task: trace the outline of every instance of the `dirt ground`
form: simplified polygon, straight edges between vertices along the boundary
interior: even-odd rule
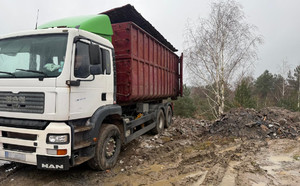
[[[117,164],[112,170],[102,171],[94,171],[84,164],[64,172],[54,171],[45,171],[37,170],[35,166],[26,165],[0,161],[0,185],[47,185],[51,186],[62,185],[226,185],[255,185],[259,186],[268,185],[300,185],[300,130],[300,113],[295,113],[277,108],[270,108],[260,111],[248,109],[235,109],[213,122],[190,119],[174,118],[174,123],[160,135],[144,135],[124,146]]]

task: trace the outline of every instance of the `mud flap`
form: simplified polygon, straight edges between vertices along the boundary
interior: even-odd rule
[[[37,155],[37,167],[38,169],[51,170],[68,170],[70,166],[69,161],[69,160],[68,156],[62,157],[55,157],[45,156]]]

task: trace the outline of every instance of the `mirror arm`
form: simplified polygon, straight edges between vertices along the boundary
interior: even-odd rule
[[[95,75],[94,74],[92,79],[79,79],[75,81],[93,81],[95,79]]]
[[[94,74],[92,79],[78,79],[74,81],[75,80],[67,80],[66,83],[68,86],[76,86],[76,87],[80,86],[80,82],[83,81],[94,81],[95,77],[95,76]]]

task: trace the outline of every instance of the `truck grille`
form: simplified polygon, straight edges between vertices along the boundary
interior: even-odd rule
[[[35,153],[36,151],[36,147],[30,147],[17,145],[7,144],[3,143],[3,149],[8,150],[21,152],[30,153]]]
[[[33,134],[18,133],[14,132],[2,131],[2,136],[4,137],[13,138],[17,139],[30,140],[32,141],[37,140],[37,135]]]
[[[37,135],[35,134],[15,133],[17,132],[2,131],[2,132],[0,135],[1,136],[7,138],[5,139],[9,139],[5,141],[9,141],[11,139],[21,140],[20,143],[25,142],[32,142],[31,146],[27,146],[21,145],[12,144],[8,142],[3,143],[3,149],[8,150],[21,152],[32,153],[36,152],[36,148],[34,145],[34,143],[37,139]]]
[[[22,92],[18,93],[6,92],[0,92],[0,111],[13,112],[34,113],[40,113],[40,114],[44,113],[44,97],[45,97],[44,93],[38,92]]]

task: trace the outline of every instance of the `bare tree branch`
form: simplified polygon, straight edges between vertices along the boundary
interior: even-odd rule
[[[193,78],[195,84],[199,86],[206,87],[207,92],[204,91],[208,101],[217,116],[223,114],[225,106],[225,89],[237,75],[237,74],[245,72],[245,68],[249,67],[250,65],[256,57],[257,46],[262,43],[262,38],[254,33],[255,27],[245,22],[245,17],[240,4],[233,0],[229,0],[225,1],[219,1],[211,4],[211,13],[207,19],[201,19],[196,23],[187,25],[185,39],[186,49],[185,49],[187,69]]]

